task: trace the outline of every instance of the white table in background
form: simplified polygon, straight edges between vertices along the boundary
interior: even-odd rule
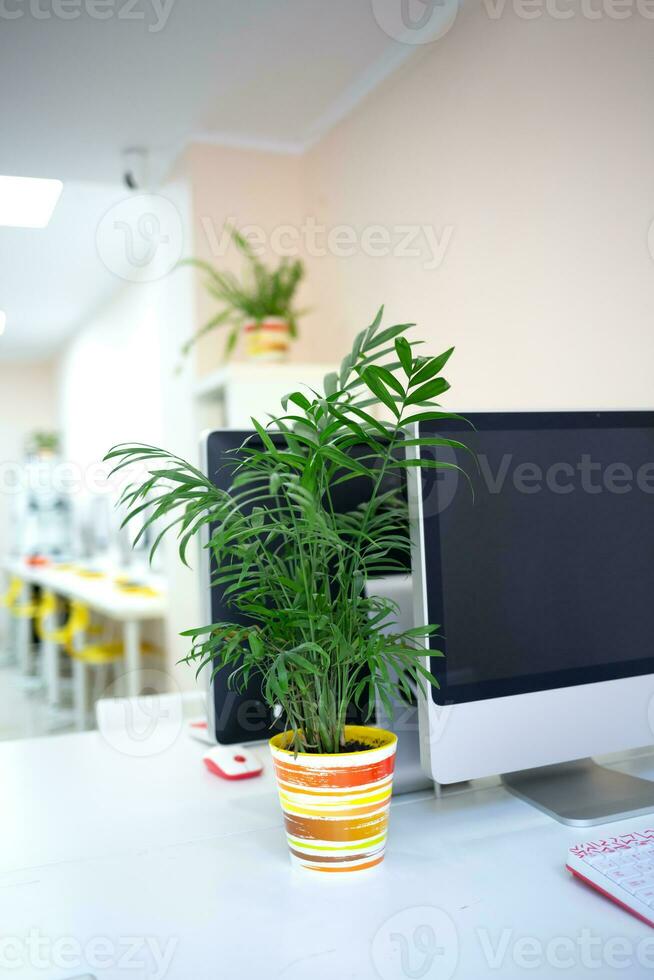
[[[129,578],[130,572],[117,569],[109,571],[101,578],[88,578],[78,574],[73,570],[58,569],[54,566],[30,566],[19,560],[9,560],[4,563],[5,572],[10,576],[17,576],[27,585],[37,585],[67,599],[81,601],[98,614],[121,624],[125,656],[127,692],[129,696],[136,696],[139,692],[138,670],[141,664],[141,623],[164,618],[167,607],[166,597],[158,581],[156,584],[158,595],[142,595],[121,591],[114,582],[115,578],[122,574]],[[46,646],[46,680],[49,690],[49,700],[56,696],[52,693],[56,685],[56,647],[53,654],[51,644]],[[20,662],[24,663],[25,651],[20,654]],[[27,646],[24,635],[19,645]]]
[[[461,980],[608,977],[621,975],[633,980],[651,976],[654,931],[570,877],[563,868],[567,849],[572,843],[652,826],[653,818],[639,818],[587,830],[567,829],[495,786],[437,800],[427,793],[397,799],[392,808],[387,858],[381,867],[363,876],[308,877],[291,870],[266,747],[257,748],[266,768],[262,779],[225,783],[207,772],[201,762],[203,747],[172,729],[168,745],[149,758],[135,758],[117,751],[97,732],[0,745],[3,803],[0,809],[0,898],[3,937],[17,937],[18,950],[32,929],[51,946],[56,939],[72,939],[85,951],[94,937],[105,937],[110,952],[101,968],[79,958],[65,968],[14,968],[9,975],[16,980],[62,980],[89,972],[101,980],[153,980],[252,980],[262,977],[290,980],[388,980],[415,977]],[[142,967],[128,969],[119,959],[130,936],[137,942]],[[144,941],[173,954],[165,972],[158,975]],[[623,763],[623,768],[654,778],[653,757]]]

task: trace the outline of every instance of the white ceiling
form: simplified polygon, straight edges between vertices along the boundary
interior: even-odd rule
[[[98,221],[113,203],[125,197],[125,191],[118,187],[95,184],[67,183],[47,229],[0,228],[0,306],[7,314],[6,331],[0,339],[0,360],[40,359],[50,357],[84,317],[112,294],[119,282],[98,259],[95,240]]]
[[[3,8],[21,15],[0,21],[0,174],[62,178],[65,189],[49,228],[42,230],[0,228],[0,308],[7,311],[7,330],[0,343],[0,358],[48,356],[117,283],[96,256],[94,235],[100,217],[126,192],[120,187],[122,149],[136,145],[150,148],[155,171],[162,174],[186,142],[199,136],[226,143],[263,146],[296,153],[316,139],[417,48],[393,39],[380,27],[373,10],[387,0],[134,0],[104,0],[64,0],[62,11],[80,16],[67,20],[57,17],[49,0],[13,0]],[[90,14],[95,10],[110,14],[104,21]]]

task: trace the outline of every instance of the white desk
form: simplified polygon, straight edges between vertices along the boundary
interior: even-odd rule
[[[20,743],[0,743],[0,773],[2,777],[0,903],[2,937],[18,937],[12,956],[21,951],[26,965],[25,938],[32,929],[48,943],[68,938],[97,955],[92,939],[102,936],[107,944],[103,968],[83,961],[75,950],[69,968],[14,969],[6,974],[16,980],[62,980],[90,971],[101,980],[143,979],[157,975],[144,941],[173,952],[166,980],[253,980],[260,977],[311,980],[426,977],[430,980],[543,977],[646,977],[653,973],[637,956],[654,963],[654,931],[569,877],[562,864],[572,842],[653,825],[649,817],[582,831],[562,827],[497,787],[437,800],[424,794],[399,799],[392,808],[388,852],[384,864],[369,875],[325,880],[291,871],[266,747],[259,750],[266,766],[262,779],[228,784],[207,773],[200,761],[204,748],[182,734],[167,751],[146,760],[117,754],[96,732]],[[118,962],[130,937],[138,941],[142,968],[129,970]],[[625,768],[654,778],[654,758],[632,760]],[[630,968],[613,969],[614,959],[624,959],[626,948]],[[432,950],[430,927],[435,927],[436,950]]]
[[[71,570],[62,570],[49,566],[30,566],[20,560],[7,560],[4,564],[5,573],[20,578],[24,583],[40,586],[66,598],[82,601],[97,613],[122,624],[128,692],[129,697],[138,695],[138,669],[140,665],[140,626],[143,621],[164,618],[166,611],[166,598],[158,583],[160,595],[146,596],[125,592],[116,587],[114,580],[121,570],[108,571],[104,578],[86,578]],[[46,644],[44,652],[47,658],[46,679],[49,691],[49,700],[56,703],[56,663],[57,651],[52,644]],[[24,660],[26,637],[22,636],[19,642],[19,662]]]

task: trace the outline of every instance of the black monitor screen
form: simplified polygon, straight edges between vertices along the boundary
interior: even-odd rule
[[[236,690],[228,681],[233,670],[232,666],[218,670],[212,688],[216,739],[223,744],[243,743],[262,739],[285,727],[284,718],[275,719],[272,712],[264,705],[260,678],[253,676],[245,690]],[[217,430],[207,436],[207,474],[219,489],[229,490],[240,458],[238,451],[246,441],[250,447],[261,447],[258,437],[254,432],[245,430]],[[359,504],[365,501],[370,492],[370,483],[364,478],[358,478],[332,487],[332,504],[337,511],[348,512],[355,510]],[[210,611],[213,622],[227,621],[247,625],[249,619],[224,598],[225,587],[215,582],[215,563],[210,559],[211,588],[210,593]],[[390,557],[394,559],[400,571],[410,572],[410,556],[408,548],[406,552],[392,552]],[[405,479],[395,473],[382,484],[382,490],[389,490],[397,485],[406,500]],[[348,720],[353,723],[362,723],[366,717],[365,707],[360,709],[352,705],[348,714]],[[280,445],[284,445],[283,437],[271,432],[271,438]],[[354,446],[351,450],[354,454],[368,450]]]
[[[223,744],[242,743],[261,740],[284,728],[281,718],[277,724],[271,710],[264,704],[260,677],[252,677],[245,690],[236,688],[228,682],[234,667],[219,668],[212,684],[216,739]],[[247,438],[252,436],[252,432],[223,430],[210,433],[207,440],[207,474],[221,490],[229,490],[239,461],[235,451],[241,447]],[[224,587],[213,582],[216,571],[215,561],[211,557],[210,562],[211,587],[210,594],[210,610],[213,623],[227,621],[247,625],[248,619],[224,599]]]
[[[462,422],[438,423],[438,432],[463,441],[470,452],[437,451],[444,460],[457,463],[467,472],[467,479],[452,470],[434,471],[422,478],[423,533],[429,622],[441,624],[441,637],[431,639],[432,649],[441,649],[446,657],[431,659],[432,669],[441,686],[432,693],[437,704],[459,703],[654,672],[654,413],[650,412],[474,413]],[[435,424],[421,426],[421,435],[436,434]]]

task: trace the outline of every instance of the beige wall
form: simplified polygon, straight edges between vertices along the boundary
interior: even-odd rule
[[[246,231],[255,228],[261,231],[262,259],[272,265],[279,263],[280,255],[275,252],[275,237],[287,227],[297,229],[302,226],[306,210],[304,189],[305,165],[302,156],[228,148],[204,144],[192,144],[186,152],[181,166],[192,187],[194,255],[218,267],[239,273],[244,269],[241,257],[222,235],[227,221]],[[331,342],[321,334],[317,313],[313,309],[302,321],[299,340],[293,346],[292,359],[296,361],[320,361],[328,358]],[[201,378],[222,363],[227,332],[221,328],[198,342],[196,353],[197,373]],[[217,310],[216,304],[202,286],[203,277],[197,276],[197,325],[206,322]],[[309,280],[299,290],[298,307],[314,308],[312,286]],[[241,345],[235,353],[234,360],[243,358]],[[281,248],[287,247],[282,233]],[[300,257],[307,258],[301,248]]]
[[[461,9],[451,30],[395,75],[303,157],[195,145],[188,153],[193,184],[196,254],[235,267],[211,251],[202,219],[218,233],[227,217],[270,230],[281,221],[301,228],[308,219],[329,232],[346,225],[358,240],[352,256],[307,254],[308,282],[302,300],[313,308],[293,359],[331,361],[341,356],[351,337],[385,302],[389,319],[415,320],[432,353],[454,343],[458,349],[449,371],[453,387],[449,403],[458,407],[643,406],[651,404],[651,362],[654,351],[654,264],[648,249],[648,227],[654,215],[654,127],[651,121],[651,93],[654,87],[653,23],[642,18],[588,20],[578,12],[570,19],[521,19],[507,3],[495,20],[482,2]],[[418,255],[374,257],[379,229],[397,244],[404,226],[416,227]],[[207,373],[221,362],[223,339],[213,335],[199,347],[199,374]],[[200,323],[213,309],[200,290]],[[419,227],[427,225],[432,239],[429,245]],[[444,248],[442,262],[432,260]]]
[[[325,321],[353,333],[364,324],[382,301],[393,319],[416,320],[431,352],[454,343],[458,348],[449,373],[454,387],[448,403],[471,408],[490,406],[648,406],[653,400],[651,366],[654,353],[654,265],[647,246],[648,226],[654,215],[654,132],[651,95],[654,86],[653,23],[635,16],[628,20],[550,19],[520,20],[507,9],[500,20],[490,21],[481,3],[461,10],[451,31],[398,77],[393,78],[306,156],[306,195],[321,221],[354,225],[359,232],[369,225],[431,224],[439,237],[449,225],[453,232],[440,268],[425,270],[426,249],[421,258],[322,258],[311,264],[316,304]]]
[[[26,437],[36,429],[52,430],[57,428],[56,413],[55,370],[50,361],[33,363],[0,363],[0,462],[3,468],[2,480],[0,480],[0,555],[6,554],[11,544],[9,523],[12,506],[15,470],[15,465],[23,462]]]

